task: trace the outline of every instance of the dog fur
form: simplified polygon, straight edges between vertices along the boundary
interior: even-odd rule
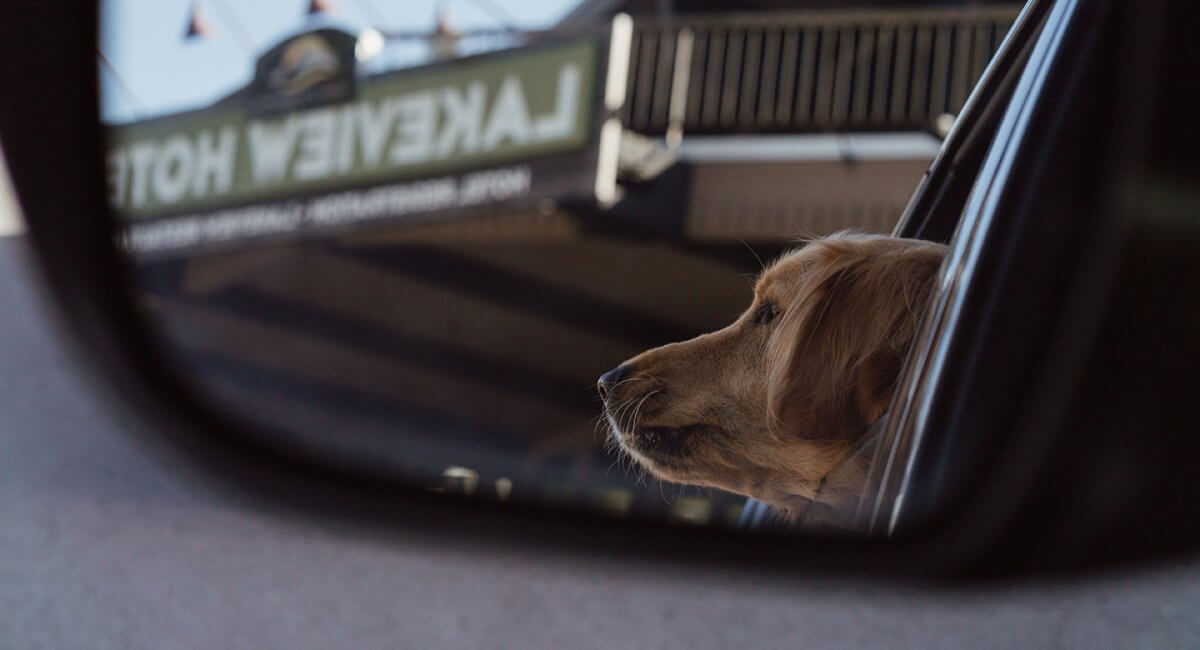
[[[785,255],[760,274],[750,307],[730,326],[692,339],[649,350],[626,361],[620,381],[599,383],[612,442],[660,480],[725,489],[766,502],[788,521],[797,522],[816,504],[836,512],[852,508],[866,470],[853,451],[871,425],[885,413],[946,251],[941,244],[876,235],[841,233],[815,240]]]

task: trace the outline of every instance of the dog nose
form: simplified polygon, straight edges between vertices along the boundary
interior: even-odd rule
[[[607,397],[610,390],[624,379],[630,374],[632,367],[628,364],[621,364],[615,368],[601,375],[597,383],[597,387],[602,397]]]

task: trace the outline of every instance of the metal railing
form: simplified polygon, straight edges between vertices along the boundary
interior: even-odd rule
[[[796,12],[636,21],[626,99],[621,116],[626,127],[642,133],[728,133],[927,129],[941,113],[957,113],[1020,9],[1013,7]]]

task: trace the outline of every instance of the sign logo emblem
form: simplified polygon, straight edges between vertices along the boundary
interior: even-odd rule
[[[295,95],[323,82],[334,81],[339,75],[340,62],[332,49],[319,35],[309,34],[292,40],[284,49],[277,65],[270,73],[268,84],[271,89],[285,95]]]
[[[256,63],[254,79],[240,96],[249,114],[256,116],[281,115],[318,106],[348,101],[356,95],[358,86],[357,62],[354,53],[358,38],[354,35],[337,29],[325,28],[296,35],[283,41],[261,56]]]

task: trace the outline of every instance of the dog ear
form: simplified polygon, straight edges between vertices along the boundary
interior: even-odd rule
[[[918,249],[907,255],[905,251],[874,254],[830,245],[806,280],[807,291],[786,308],[769,344],[768,406],[769,428],[779,437],[799,436],[816,440],[853,442],[887,410],[900,369],[915,336],[916,327],[931,294],[934,278],[942,256],[940,248]]]

